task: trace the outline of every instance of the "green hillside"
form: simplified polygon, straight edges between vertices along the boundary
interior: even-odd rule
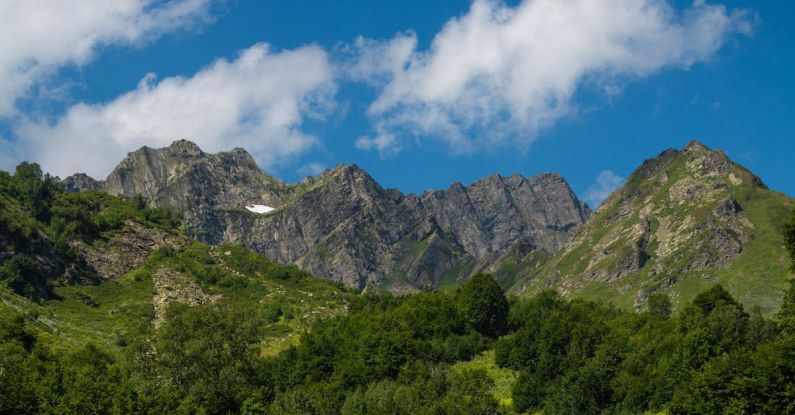
[[[297,342],[300,334],[322,316],[331,316],[345,311],[351,294],[332,284],[312,277],[293,266],[278,265],[261,256],[236,246],[213,247],[190,240],[181,233],[177,217],[167,210],[146,208],[144,203],[129,202],[101,193],[66,194],[55,180],[41,173],[35,165],[23,165],[14,176],[0,172],[0,224],[2,228],[2,256],[11,258],[0,266],[0,312],[22,314],[42,342],[57,350],[73,350],[90,343],[114,350],[122,349],[131,337],[150,335],[164,318],[170,303],[197,305],[208,303],[233,304],[266,322],[260,338],[263,354],[273,354]]]
[[[549,287],[555,287],[565,294],[608,301],[627,309],[640,309],[652,293],[668,293],[677,307],[690,301],[700,292],[719,282],[747,307],[769,315],[777,310],[789,275],[781,228],[792,210],[793,199],[769,189],[748,170],[730,161],[724,153],[709,149],[694,141],[681,151],[669,150],[646,162],[628,178],[627,182],[604,202],[572,241],[542,266],[520,275],[511,291],[527,296]]]

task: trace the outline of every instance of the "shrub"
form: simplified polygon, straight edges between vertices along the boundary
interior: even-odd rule
[[[457,296],[457,303],[467,325],[485,336],[494,337],[504,332],[506,326],[509,309],[509,304],[501,288],[491,275],[485,274],[477,274],[464,284]]]

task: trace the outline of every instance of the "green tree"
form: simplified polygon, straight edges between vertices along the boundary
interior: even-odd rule
[[[356,415],[360,414],[383,415],[410,415],[427,413],[428,402],[424,398],[436,399],[436,396],[428,396],[432,391],[422,390],[390,380],[383,380],[372,383],[365,388],[359,388],[347,397],[341,409],[341,415]]]
[[[16,187],[16,192],[17,196],[33,215],[37,219],[43,222],[48,222],[50,218],[50,209],[53,203],[58,196],[64,193],[64,187],[57,178],[43,173],[39,165],[35,163],[22,162],[17,166],[13,177]]]
[[[188,413],[233,413],[240,412],[243,402],[257,392],[253,386],[259,382],[256,377],[258,364],[258,344],[260,337],[260,322],[255,318],[256,314],[232,304],[208,304],[191,307],[173,302],[169,307],[165,323],[159,328],[155,345],[157,352],[153,357],[150,350],[141,350],[143,363],[150,357],[155,375],[150,381],[155,385],[161,385],[164,379],[169,379],[168,385],[152,386],[163,393],[165,399],[176,397],[177,412]]]
[[[137,210],[142,211],[146,209],[148,205],[148,203],[146,199],[143,195],[139,194],[135,194],[131,200],[131,201],[133,205]]]
[[[0,266],[0,281],[6,281],[9,287],[17,293],[30,299],[36,300],[46,295],[47,289],[47,281],[39,274],[39,265],[32,257],[22,254],[17,254]]]
[[[442,413],[453,415],[482,415],[497,414],[498,406],[497,402],[490,392],[494,384],[493,380],[489,377],[485,370],[479,369],[477,370],[464,370],[461,374],[453,376],[452,384],[442,403]]]
[[[667,294],[661,293],[656,293],[651,295],[650,295],[647,301],[647,311],[652,315],[656,317],[665,318],[670,317],[672,310],[672,306],[670,298]]]
[[[671,414],[791,414],[795,412],[795,336],[783,336],[761,346],[756,351],[744,350],[730,354],[725,354],[715,359],[701,371],[693,373],[689,381],[678,390],[669,406]]]
[[[790,256],[791,260],[791,269],[795,272],[795,210],[793,210],[792,216],[789,222],[783,226],[783,234],[785,242],[785,246]]]
[[[0,316],[0,342],[16,342],[23,346],[24,349],[30,351],[36,343],[36,336],[26,328],[24,318],[20,315],[10,314]]]
[[[467,326],[486,336],[495,337],[503,333],[506,327],[509,310],[509,304],[502,289],[492,276],[487,274],[476,274],[462,286],[457,298],[457,302]]]
[[[795,280],[791,280],[789,283],[789,287],[784,296],[779,310],[776,316],[785,331],[789,333],[795,334]]]
[[[788,289],[783,298],[781,307],[776,316],[783,325],[784,329],[790,332],[795,332],[795,280],[790,280]],[[786,248],[791,258],[791,269],[795,272],[795,209],[790,220],[783,228],[783,234]]]

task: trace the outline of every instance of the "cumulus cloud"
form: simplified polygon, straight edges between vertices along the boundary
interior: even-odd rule
[[[45,170],[64,176],[80,170],[101,178],[129,151],[143,145],[155,147],[167,145],[175,139],[186,138],[194,141],[207,151],[226,150],[238,146],[249,150],[258,162],[265,167],[273,165],[281,159],[296,155],[316,143],[316,138],[301,132],[300,127],[306,117],[322,117],[332,108],[335,85],[327,54],[318,46],[308,46],[289,51],[272,52],[267,44],[257,44],[243,51],[232,61],[220,59],[190,77],[170,77],[158,81],[152,73],[141,80],[137,88],[105,104],[78,103],[53,123],[25,120],[21,121],[15,132],[24,158],[40,162]]]
[[[7,140],[0,136],[0,170],[9,172],[13,172],[16,165],[19,160],[14,157],[16,151],[15,147],[12,142]]]
[[[584,197],[587,203],[593,208],[597,207],[614,191],[621,186],[625,179],[626,178],[620,176],[609,170],[606,170],[599,173],[595,180],[594,184],[585,192]]]
[[[70,64],[80,65],[90,60],[97,48],[107,45],[132,45],[149,40],[171,30],[193,26],[210,19],[210,0],[176,0],[170,1],[148,0],[3,0],[0,4],[0,117],[9,117],[15,114],[17,100],[27,94],[34,85],[53,73],[60,67]]]
[[[591,84],[608,94],[621,93],[618,84],[670,67],[685,69],[696,63],[709,60],[732,35],[751,33],[752,20],[746,11],[730,11],[723,5],[711,5],[701,0],[679,13],[666,0],[526,0],[516,7],[510,7],[497,0],[476,0],[465,15],[450,20],[434,38],[428,50],[418,50],[416,34],[408,32],[384,42],[360,39],[351,47],[357,57],[347,68],[350,77],[376,85],[379,94],[367,110],[374,123],[373,134],[357,139],[357,147],[387,152],[400,150],[401,142],[398,138],[432,136],[447,141],[454,152],[467,152],[498,144],[510,143],[524,148],[532,142],[540,130],[576,110],[575,93],[584,85]]]
[[[315,162],[311,163],[301,166],[296,172],[301,176],[316,176],[323,172],[326,168],[325,164]]]

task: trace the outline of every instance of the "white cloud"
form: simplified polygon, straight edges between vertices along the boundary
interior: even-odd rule
[[[13,173],[14,168],[19,160],[14,157],[17,152],[13,143],[7,140],[0,136],[0,170],[9,172]]]
[[[396,135],[387,129],[379,127],[377,134],[370,136],[365,135],[358,137],[355,143],[356,148],[363,150],[377,150],[380,154],[385,155],[393,154],[398,152],[401,150],[400,141]]]
[[[352,48],[359,59],[347,66],[350,78],[367,81],[378,86],[378,96],[368,110],[374,124],[374,134],[356,141],[359,148],[390,152],[400,149],[400,137],[433,136],[447,141],[455,152],[473,151],[496,144],[512,143],[524,149],[537,135],[539,130],[576,110],[575,93],[585,84],[595,84],[609,95],[621,91],[614,84],[649,75],[666,67],[687,68],[696,63],[709,60],[732,34],[751,32],[752,20],[745,11],[730,12],[723,6],[698,1],[679,14],[666,0],[525,0],[514,9],[497,0],[475,0],[467,14],[449,21],[435,37],[428,50],[418,51],[415,33],[403,33],[388,42],[359,39]]]
[[[64,176],[81,170],[97,177],[104,177],[127,152],[140,146],[164,146],[181,137],[194,141],[207,151],[227,150],[237,146],[247,149],[262,166],[270,166],[282,159],[299,153],[316,142],[315,138],[302,132],[299,127],[305,118],[322,116],[332,107],[334,90],[333,75],[326,53],[318,46],[309,46],[290,51],[272,53],[267,44],[257,44],[245,50],[233,61],[220,59],[191,77],[170,77],[158,81],[152,73],[142,79],[137,88],[105,104],[80,103],[73,106],[53,124],[27,120],[22,121],[16,130],[17,142],[23,149],[22,158],[40,162],[45,170]]]
[[[71,64],[81,65],[89,61],[99,47],[109,45],[134,45],[151,39],[171,30],[188,27],[208,20],[211,0],[174,0],[170,1],[148,0],[2,0],[0,4],[0,117],[10,117],[16,114],[16,101],[30,92],[32,87],[52,74],[60,67]]]
[[[297,171],[300,176],[316,176],[323,172],[326,168],[325,164],[315,162],[311,163],[301,166]]]
[[[585,192],[584,197],[585,201],[593,208],[598,207],[609,195],[623,184],[625,178],[620,176],[609,170],[606,170],[599,173],[595,180],[594,184]]]

